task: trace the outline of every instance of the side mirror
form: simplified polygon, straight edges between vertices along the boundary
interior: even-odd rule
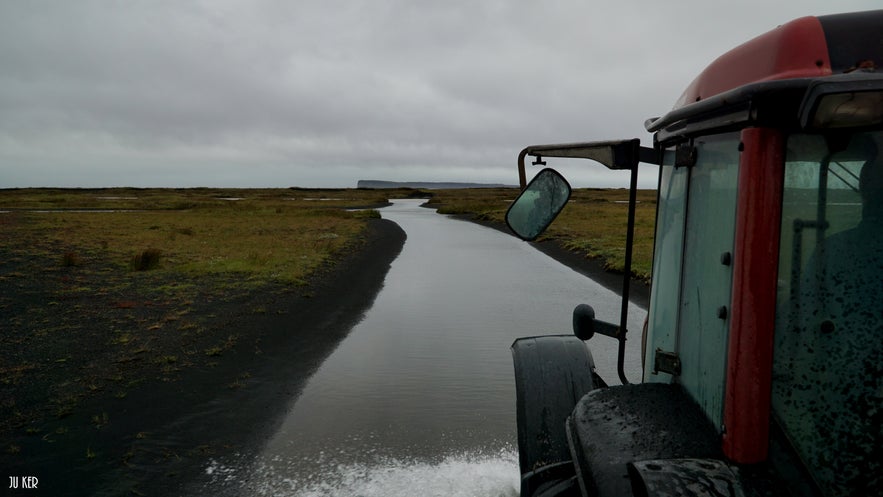
[[[578,304],[573,311],[573,332],[576,337],[585,341],[590,339],[597,333],[614,338],[618,338],[618,326],[595,318],[595,311],[589,304]]]
[[[535,176],[509,208],[506,215],[506,221],[511,230],[520,238],[528,241],[536,239],[554,220],[569,200],[571,193],[571,188],[566,179],[553,169],[548,168],[542,170]]]

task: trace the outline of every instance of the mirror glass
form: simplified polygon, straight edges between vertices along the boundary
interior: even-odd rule
[[[509,208],[506,217],[507,224],[514,233],[524,240],[534,240],[547,228],[567,203],[571,193],[571,188],[567,181],[555,170],[546,168],[535,176]]]

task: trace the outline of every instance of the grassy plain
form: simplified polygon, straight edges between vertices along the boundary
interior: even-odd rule
[[[152,395],[194,387],[211,397],[215,389],[248,395],[255,370],[277,345],[267,343],[270,327],[280,333],[306,334],[292,308],[293,301],[329,314],[343,311],[341,292],[359,293],[361,287],[350,276],[330,298],[314,284],[324,271],[349,253],[362,253],[370,221],[390,198],[428,197],[441,211],[499,224],[517,189],[434,190],[196,189],[8,189],[0,191],[0,350],[0,464],[32,463],[47,454],[59,453],[98,474],[113,467],[166,467],[187,457],[157,441],[137,412],[152,412],[163,404]],[[575,190],[573,199],[544,237],[591,257],[604,259],[611,270],[622,269],[627,192],[623,190]],[[656,194],[640,191],[634,272],[640,278],[648,278]],[[198,461],[223,448],[207,443],[187,450]]]
[[[46,412],[61,418],[71,413],[82,398],[109,389],[119,398],[125,398],[129,387],[152,377],[167,381],[189,367],[210,365],[243,338],[236,333],[209,332],[216,317],[209,309],[214,301],[234,301],[256,288],[272,285],[280,291],[310,293],[304,286],[312,274],[358,247],[368,219],[380,215],[369,207],[385,206],[389,198],[432,195],[431,203],[442,213],[470,216],[482,221],[501,223],[517,189],[436,190],[428,193],[414,190],[212,189],[115,189],[0,189],[0,311],[4,316],[2,346],[10,352],[0,357],[0,390],[20,389],[2,400],[3,424],[24,426]],[[571,201],[543,237],[590,258],[601,258],[608,269],[621,272],[623,265],[627,190],[576,189]],[[656,196],[653,191],[640,191],[638,204],[633,273],[639,279],[649,280]],[[19,388],[37,383],[45,397]],[[89,358],[76,353],[81,344],[89,347]],[[266,313],[263,305],[242,312]]]
[[[332,255],[355,240],[365,225],[361,218],[379,216],[376,211],[349,212],[340,208],[385,205],[387,196],[384,192],[355,190],[220,190],[204,189],[182,190],[135,190],[131,189],[77,190],[24,189],[0,191],[0,210],[12,210],[5,214],[0,229],[13,258],[18,255],[54,257],[64,266],[76,266],[88,269],[97,265],[111,265],[124,273],[132,266],[191,275],[240,273],[240,282],[274,280],[297,284]]]
[[[57,420],[86,415],[97,429],[107,424],[107,412],[79,412],[89,399],[99,397],[123,400],[144,382],[173,382],[191,370],[211,369],[235,348],[258,348],[241,330],[229,329],[224,312],[257,316],[278,311],[250,297],[255,291],[309,298],[308,279],[343,255],[359,249],[368,219],[380,216],[372,207],[387,205],[387,198],[414,195],[414,191],[270,189],[266,190],[196,189],[14,189],[0,190],[0,347],[0,440],[21,432],[51,443],[69,430]],[[248,370],[229,380],[231,390],[247,382]],[[0,448],[11,456],[24,449],[17,441]]]
[[[574,189],[570,202],[539,240],[553,240],[565,248],[579,253],[589,258],[602,260],[605,268],[611,271],[622,272],[624,268],[625,244],[628,204],[628,189]],[[500,189],[437,190],[429,203],[438,207],[440,213],[460,215],[487,222],[504,224],[506,209],[519,192],[515,189],[499,188]],[[655,221],[656,190],[639,190],[637,196],[638,202],[636,210],[634,246],[632,269],[633,276],[646,282],[650,279]]]

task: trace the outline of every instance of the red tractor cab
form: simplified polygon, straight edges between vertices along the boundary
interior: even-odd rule
[[[511,230],[526,240],[536,238],[566,205],[571,188],[555,170],[545,169],[526,184],[525,158],[583,157],[632,174],[621,323],[599,322],[590,306],[580,304],[574,312],[574,335],[521,338],[512,345],[516,373],[518,437],[523,496],[726,495],[883,495],[883,262],[883,71],[883,11],[799,18],[739,46],[714,61],[690,84],[670,113],[644,123],[655,139],[649,148],[634,140],[529,146],[518,157],[523,192],[506,213]],[[658,196],[649,314],[645,334],[643,383],[629,385],[622,370],[638,163],[659,165]],[[620,386],[607,386],[596,373],[586,341],[597,333],[620,340]]]

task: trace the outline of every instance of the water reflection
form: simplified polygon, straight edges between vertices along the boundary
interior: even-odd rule
[[[472,457],[498,468],[499,463],[511,469],[511,489],[518,488],[513,372],[509,345],[520,336],[570,332],[572,308],[583,301],[595,306],[599,319],[618,321],[619,302],[613,293],[511,236],[467,222],[451,219],[419,206],[420,200],[401,200],[380,212],[401,226],[408,237],[399,257],[395,260],[371,310],[312,377],[274,437],[267,444],[249,481],[266,483],[268,473],[295,483],[341,477],[340,468],[375,468],[387,461],[408,461],[405,467],[439,466]],[[602,375],[611,383],[616,383],[616,342],[601,336],[590,344]],[[640,379],[639,339],[630,340],[627,373],[631,379]],[[631,328],[638,330],[645,311],[633,306],[630,312]]]

